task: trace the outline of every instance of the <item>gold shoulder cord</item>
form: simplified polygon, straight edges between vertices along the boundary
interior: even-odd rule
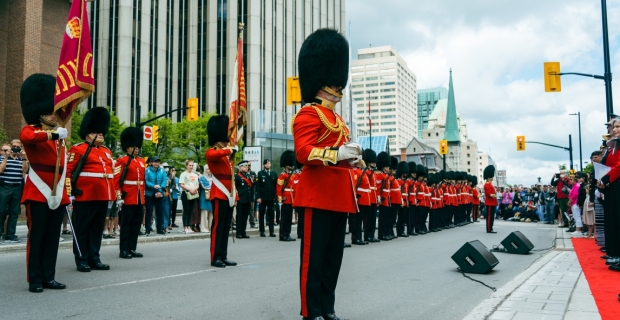
[[[323,135],[316,142],[319,143],[327,138],[331,132],[339,134],[339,136],[334,146],[335,148],[339,144],[343,137],[348,137],[349,135],[346,129],[346,125],[336,116],[336,124],[331,124],[322,111],[321,112],[317,106],[311,106],[317,113],[321,122],[327,129]]]

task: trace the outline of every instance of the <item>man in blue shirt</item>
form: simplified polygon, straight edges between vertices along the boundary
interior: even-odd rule
[[[157,156],[153,156],[151,159],[151,165],[146,170],[146,177],[145,202],[146,208],[145,227],[146,235],[149,236],[152,229],[152,219],[153,209],[155,209],[156,227],[158,234],[165,235],[164,216],[163,198],[167,183],[167,176],[164,170],[160,165],[162,160]]]

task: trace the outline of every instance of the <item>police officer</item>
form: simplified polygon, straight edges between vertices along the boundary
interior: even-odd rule
[[[239,200],[238,200],[236,209],[237,215],[236,238],[241,239],[250,238],[246,233],[248,216],[252,210],[251,206],[253,194],[252,195],[253,186],[253,182],[248,172],[249,168],[249,163],[247,160],[243,160],[238,165],[239,170],[235,176],[235,186],[238,193]]]
[[[112,152],[102,144],[110,126],[110,113],[105,107],[97,107],[91,109],[85,114],[80,126],[79,135],[85,142],[73,145],[69,151],[69,158],[67,166],[67,183],[71,184],[73,203],[73,216],[74,234],[80,250],[74,245],[74,253],[77,270],[81,272],[88,272],[92,270],[109,270],[110,266],[101,262],[99,253],[101,246],[102,236],[107,213],[113,201],[117,200],[114,182]]]
[[[259,231],[261,237],[265,237],[265,215],[267,215],[270,237],[276,237],[274,230],[274,206],[276,198],[276,192],[277,174],[271,170],[271,163],[269,159],[265,159],[263,163],[263,169],[257,174],[256,183],[256,194],[257,202],[259,205]]]
[[[143,132],[138,128],[134,127],[130,127],[123,130],[120,137],[121,143],[121,147],[126,154],[118,159],[115,164],[114,173],[115,185],[117,189],[117,197],[122,198],[117,203],[117,207],[122,208],[122,212],[120,216],[120,223],[121,231],[119,244],[120,248],[119,257],[125,259],[142,258],[143,254],[136,252],[138,236],[144,215],[145,193],[145,171],[146,167],[144,159],[138,156],[139,152],[142,147],[143,139]]]

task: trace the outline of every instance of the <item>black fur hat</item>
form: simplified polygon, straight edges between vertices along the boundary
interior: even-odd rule
[[[107,108],[103,107],[94,107],[86,112],[84,116],[80,125],[79,135],[81,139],[85,139],[87,134],[92,133],[103,133],[104,137],[106,135],[109,129],[110,125],[110,114]]]
[[[423,165],[418,164],[416,170],[417,177],[423,177],[427,176],[427,171],[426,167],[422,166]]]
[[[20,100],[23,116],[27,124],[34,125],[40,124],[40,116],[53,113],[54,109],[54,99],[56,79],[50,75],[37,73],[31,75],[25,79],[21,86],[20,93]]]
[[[207,126],[208,144],[212,146],[219,142],[223,142],[227,143],[229,142],[228,133],[228,129],[229,117],[225,115],[217,115],[211,117],[208,121]]]
[[[128,147],[137,147],[141,148],[143,143],[143,131],[138,128],[134,127],[128,127],[121,132],[120,139],[121,143],[121,147],[125,152]]]
[[[380,152],[377,157],[377,169],[382,170],[386,167],[390,167],[391,164],[390,157],[387,152]]]
[[[490,165],[486,167],[483,172],[483,179],[485,180],[489,178],[493,178],[495,174],[495,167],[491,165]]]
[[[439,180],[437,178],[437,174],[435,173],[430,173],[428,176],[427,183],[428,185],[432,185],[436,184]]]
[[[363,151],[362,158],[367,165],[368,165],[371,163],[377,163],[377,156],[375,151],[371,149],[366,149]]]
[[[396,170],[396,177],[399,178],[403,176],[401,175],[409,175],[409,166],[407,162],[406,161],[402,161],[398,163]]]
[[[390,158],[390,162],[391,160],[390,166],[391,170],[396,170],[399,162],[397,158],[393,156],[391,157]]]
[[[284,167],[288,166],[293,167],[295,166],[295,155],[294,151],[290,150],[285,150],[282,154],[280,158],[280,167]]]
[[[472,186],[476,186],[478,183],[478,179],[476,175],[472,175]]]
[[[327,86],[345,87],[348,81],[349,61],[349,46],[347,41],[344,36],[334,29],[328,29],[324,28],[315,31],[305,39],[299,52],[298,61],[299,80],[301,89],[302,100],[306,103],[319,102],[316,98],[317,93],[322,87]]]
[[[447,171],[443,170],[440,171],[441,179],[444,180],[449,180],[449,175]]]
[[[456,173],[455,171],[455,180],[459,181],[464,180],[464,177],[462,172],[457,171]]]
[[[435,178],[437,179],[436,183],[441,183],[442,179],[442,176],[441,171],[435,173]]]

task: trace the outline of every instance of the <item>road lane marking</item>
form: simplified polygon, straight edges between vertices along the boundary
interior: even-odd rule
[[[100,289],[115,287],[132,284],[161,280],[166,279],[187,276],[219,270],[221,268],[213,268],[191,272],[172,275],[165,276],[154,278],[138,280],[120,283],[112,284],[105,285],[101,286],[87,288],[72,290],[67,291],[69,292],[80,292],[93,290]],[[249,263],[239,264],[236,266],[240,267],[253,264],[253,262]]]

